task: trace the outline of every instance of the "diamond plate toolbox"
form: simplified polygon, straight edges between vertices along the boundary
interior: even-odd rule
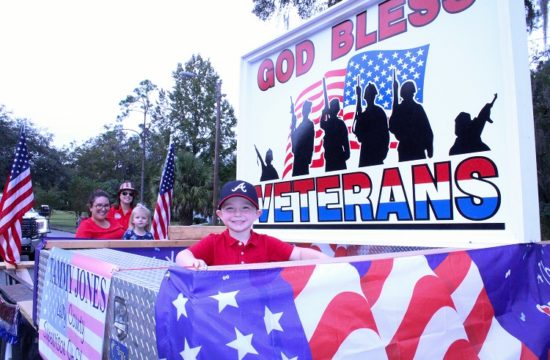
[[[109,296],[103,353],[103,359],[158,359],[157,353],[155,329],[155,304],[162,280],[167,269],[176,264],[172,262],[150,258],[110,249],[104,248],[102,249],[70,250],[71,251],[116,265],[120,269],[113,274]],[[40,253],[40,260],[39,275],[37,287],[37,317],[39,317],[43,286],[43,282],[50,251],[43,249]]]

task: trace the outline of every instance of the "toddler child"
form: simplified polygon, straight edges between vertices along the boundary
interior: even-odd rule
[[[129,222],[129,226],[123,236],[122,240],[153,240],[153,236],[151,232],[151,213],[148,208],[141,204],[137,204],[132,210]]]

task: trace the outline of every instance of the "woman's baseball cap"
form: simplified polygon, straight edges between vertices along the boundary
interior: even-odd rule
[[[235,181],[231,181],[224,184],[220,192],[220,199],[218,205],[218,209],[222,209],[221,208],[224,202],[230,198],[235,197],[241,197],[246,199],[252,203],[259,210],[258,200],[258,196],[255,187],[251,184],[245,181],[239,180]]]

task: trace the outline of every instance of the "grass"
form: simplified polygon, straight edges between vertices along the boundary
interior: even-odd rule
[[[50,219],[50,228],[63,231],[72,232],[76,232],[76,222],[75,213],[70,211],[53,210]]]

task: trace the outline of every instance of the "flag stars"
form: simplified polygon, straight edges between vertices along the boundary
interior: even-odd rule
[[[236,339],[226,344],[227,346],[237,350],[238,352],[238,360],[242,360],[248,353],[258,355],[257,351],[252,345],[252,340],[253,334],[246,335],[242,334],[235,326]]]
[[[278,313],[272,313],[268,307],[266,305],[265,309],[264,318],[264,323],[266,328],[267,334],[272,334],[270,333],[274,330],[283,331],[283,330],[280,324],[280,318],[281,318],[283,314],[282,312]]]
[[[186,304],[189,300],[186,298],[180,293],[176,299],[172,303],[175,307],[177,310],[177,319],[178,321],[182,314],[186,317],[188,317],[186,309]]]
[[[239,291],[237,290],[238,291],[229,292],[225,293],[218,291],[218,295],[213,295],[209,297],[216,299],[218,301],[218,305],[219,313],[221,313],[224,308],[228,306],[232,306],[238,308],[238,305],[236,300],[236,296]]]
[[[193,348],[190,347],[186,339],[185,338],[184,343],[184,348],[182,352],[180,352],[180,356],[181,356],[183,360],[196,360],[197,358],[198,353],[200,352],[201,346],[200,346]]]

